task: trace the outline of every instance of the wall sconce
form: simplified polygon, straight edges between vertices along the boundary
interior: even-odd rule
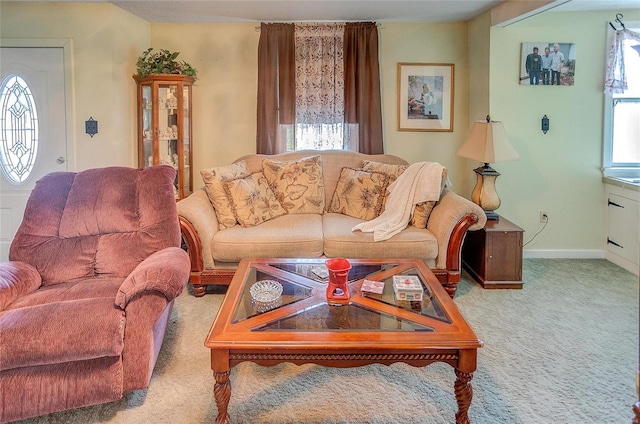
[[[544,134],[546,134],[549,129],[549,119],[545,113],[541,121],[541,128]]]
[[[94,120],[91,116],[89,120],[85,121],[85,132],[92,137],[96,134],[98,133],[98,121]]]

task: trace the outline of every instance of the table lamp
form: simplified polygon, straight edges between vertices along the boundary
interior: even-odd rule
[[[475,122],[469,135],[461,147],[456,151],[456,155],[485,163],[473,171],[477,174],[477,181],[472,193],[471,200],[482,208],[489,219],[499,220],[499,216],[495,211],[500,205],[500,199],[495,188],[495,181],[500,174],[488,164],[519,159],[519,156],[510,144],[501,121],[491,121],[488,114],[485,120],[480,120]]]

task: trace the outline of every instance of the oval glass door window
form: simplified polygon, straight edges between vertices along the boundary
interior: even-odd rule
[[[2,83],[0,87],[0,163],[3,173],[10,182],[16,185],[20,185],[26,181],[34,168],[38,147],[39,138],[37,113],[33,96],[25,80],[17,75],[9,75]]]

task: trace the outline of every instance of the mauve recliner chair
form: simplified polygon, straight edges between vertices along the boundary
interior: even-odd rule
[[[175,170],[168,166],[154,166],[143,170],[123,167],[110,167],[76,172],[60,172],[49,174],[37,182],[28,200],[23,221],[10,247],[9,262],[0,263],[0,422],[12,421],[59,411],[118,400],[127,392],[147,387],[160,349],[175,298],[182,292],[189,276],[190,265],[187,253],[180,248],[181,239],[173,188]]]

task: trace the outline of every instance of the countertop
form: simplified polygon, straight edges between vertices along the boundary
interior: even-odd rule
[[[613,185],[621,187],[627,189],[640,192],[640,178],[634,177],[635,178],[613,177],[603,177],[602,180],[604,183]]]

